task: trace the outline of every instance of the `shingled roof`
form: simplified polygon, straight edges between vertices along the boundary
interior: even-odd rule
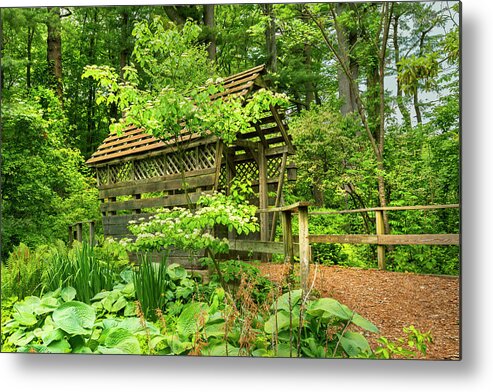
[[[149,152],[167,148],[176,143],[176,140],[160,140],[151,135],[146,133],[144,129],[135,127],[129,127],[123,131],[120,135],[114,133],[109,135],[86,162],[90,166],[97,166],[112,161],[138,155]],[[241,97],[246,96],[251,92],[264,86],[261,75],[265,74],[265,66],[261,65],[228,77],[221,81],[224,91],[211,96],[211,100],[232,95]],[[180,141],[188,141],[202,137],[200,134],[191,134],[184,128],[183,133],[180,137]]]

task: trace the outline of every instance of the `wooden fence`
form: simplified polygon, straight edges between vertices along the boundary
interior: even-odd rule
[[[95,221],[83,221],[74,223],[68,226],[68,242],[70,247],[74,240],[81,242],[83,241],[83,225],[88,223],[89,227],[88,237],[89,244],[94,245],[95,243]]]
[[[335,243],[368,244],[377,245],[378,268],[385,269],[385,246],[390,245],[459,245],[460,241],[459,234],[416,234],[394,235],[385,234],[383,215],[384,211],[428,210],[433,209],[442,209],[459,208],[459,204],[446,205],[411,206],[395,207],[381,207],[362,209],[335,211],[308,211],[309,202],[299,202],[288,206],[258,210],[261,213],[280,213],[282,218],[283,251],[286,261],[293,262],[295,254],[295,249],[299,250],[296,255],[300,260],[300,278],[304,291],[308,290],[309,263],[311,258],[311,252],[310,243]],[[363,235],[359,234],[349,235],[335,235],[331,234],[325,235],[309,235],[309,215],[328,215],[358,213],[375,211],[375,220],[376,234]],[[292,216],[294,213],[298,213],[299,239],[299,244],[293,244]],[[278,243],[271,242],[271,250],[279,247]],[[263,248],[267,248],[267,244],[264,244]]]

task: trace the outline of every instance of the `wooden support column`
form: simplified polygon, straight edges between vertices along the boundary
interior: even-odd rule
[[[268,209],[268,194],[267,171],[267,162],[263,145],[260,143],[258,143],[257,155],[258,159],[259,179],[259,209]],[[260,216],[260,231],[261,241],[268,241],[269,235],[268,229],[269,213],[262,213]]]
[[[300,262],[300,275],[301,287],[305,296],[308,292],[309,284],[308,285],[309,273],[310,249],[309,241],[308,218],[308,206],[301,206],[298,208],[299,220],[299,230]]]
[[[379,210],[377,210],[376,212],[375,210],[376,218],[376,231],[377,237],[385,234],[385,229],[383,215],[383,211]],[[377,245],[377,252],[378,268],[382,270],[386,270],[385,251],[385,246],[381,244]]]
[[[267,160],[265,154],[265,150],[262,143],[258,143],[257,148],[257,159],[259,171],[259,209],[268,209],[268,193],[267,170]],[[269,213],[260,213],[260,241],[269,241]],[[267,254],[263,254],[261,258],[264,262],[268,260]]]
[[[94,221],[90,221],[89,224],[89,242],[90,246],[94,246],[95,244],[95,223]]]
[[[294,263],[294,247],[293,243],[292,222],[292,211],[281,211],[282,229],[283,235],[284,253],[285,257],[284,262],[289,262],[292,266]]]

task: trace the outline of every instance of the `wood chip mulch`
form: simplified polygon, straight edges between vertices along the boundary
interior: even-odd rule
[[[424,275],[332,266],[311,265],[311,280],[316,273],[316,279],[313,287],[321,296],[334,298],[369,320],[378,327],[382,336],[394,341],[405,336],[403,328],[413,325],[422,332],[431,332],[433,343],[429,347],[425,359],[458,360],[460,355],[459,277]],[[257,266],[263,275],[276,282],[283,281],[289,268],[281,264],[263,263]],[[369,342],[374,348],[376,337],[368,336]]]

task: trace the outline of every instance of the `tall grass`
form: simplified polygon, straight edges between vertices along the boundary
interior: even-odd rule
[[[72,250],[68,251],[59,251],[54,254],[46,272],[45,280],[44,291],[53,291],[60,287],[72,286],[77,290],[76,298],[80,301],[87,303],[98,293],[103,290],[112,290],[114,286],[120,279],[119,275],[122,269],[121,263],[107,259],[103,260],[96,256],[94,247],[86,243],[76,244]]]
[[[159,263],[154,263],[147,254],[142,254],[139,267],[134,271],[133,280],[137,299],[140,303],[142,311],[147,319],[157,320],[156,310],[162,310],[167,301],[166,293],[169,288],[171,281],[167,271],[167,258],[163,257]]]

